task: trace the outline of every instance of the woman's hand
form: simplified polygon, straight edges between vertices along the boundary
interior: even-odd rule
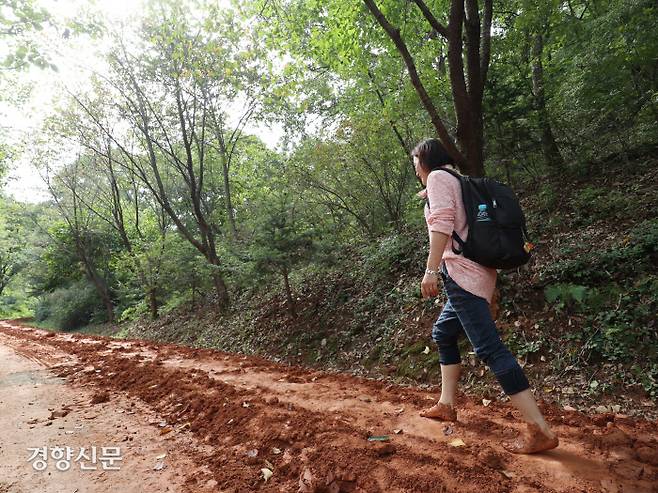
[[[421,294],[423,299],[426,299],[438,296],[438,280],[437,276],[430,274],[426,273],[423,278],[421,285]]]

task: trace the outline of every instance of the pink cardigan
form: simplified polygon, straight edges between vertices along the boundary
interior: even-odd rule
[[[423,198],[429,196],[430,208],[426,204],[424,210],[425,219],[428,227],[428,232],[434,231],[444,233],[450,237],[454,229],[462,239],[466,240],[468,233],[468,227],[466,223],[466,214],[462,199],[460,182],[446,171],[434,170],[428,175],[426,188],[417,194]],[[497,273],[496,269],[485,267],[452,251],[452,238],[448,239],[441,261],[445,263],[450,277],[463,289],[486,300],[491,303],[495,288]],[[455,246],[459,247],[455,240]]]

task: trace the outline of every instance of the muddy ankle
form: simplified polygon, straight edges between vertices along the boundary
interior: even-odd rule
[[[422,411],[420,413],[421,416],[429,418],[436,419],[443,421],[456,421],[457,417],[456,411],[453,406],[446,404],[442,403],[439,401],[430,408]]]
[[[503,442],[503,447],[510,452],[522,454],[530,454],[553,449],[559,445],[559,440],[555,434],[548,429],[546,435],[537,423],[527,423],[527,434],[521,434],[514,442]]]
[[[533,430],[541,432],[541,433],[547,437],[547,438],[552,439],[556,437],[555,433],[549,428],[548,424],[544,423],[543,425],[538,423],[528,423],[528,426],[529,430]]]

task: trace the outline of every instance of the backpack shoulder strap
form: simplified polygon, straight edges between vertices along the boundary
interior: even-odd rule
[[[453,170],[449,168],[442,167],[437,169],[438,170],[444,171],[452,175],[456,178],[461,182],[464,177],[464,176]]]

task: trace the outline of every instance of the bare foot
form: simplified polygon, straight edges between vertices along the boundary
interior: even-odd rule
[[[452,406],[438,402],[438,403],[433,406],[432,407],[422,411],[419,413],[421,417],[425,417],[442,421],[456,421],[457,417],[456,412]]]
[[[528,454],[536,453],[552,449],[557,447],[559,443],[557,436],[550,431],[550,436],[544,433],[536,423],[527,423],[527,432],[525,436],[521,436],[512,442],[504,442],[503,447],[511,453]]]

